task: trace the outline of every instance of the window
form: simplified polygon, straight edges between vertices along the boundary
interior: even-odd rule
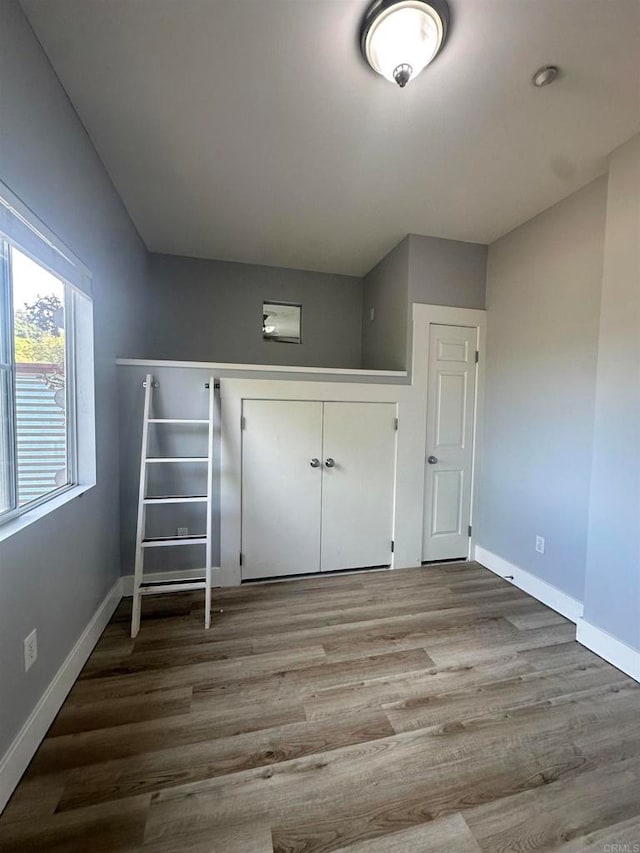
[[[13,519],[94,477],[95,460],[81,472],[81,455],[86,463],[94,450],[93,395],[93,353],[91,299],[64,275],[71,272],[80,281],[89,281],[58,248],[0,195],[0,245],[0,524]],[[84,353],[85,366],[79,363],[78,356],[88,345],[91,351]],[[78,399],[84,400],[78,418]],[[81,429],[92,433],[81,437]]]
[[[263,340],[285,343],[302,343],[301,330],[302,308],[301,304],[263,302],[262,324]]]

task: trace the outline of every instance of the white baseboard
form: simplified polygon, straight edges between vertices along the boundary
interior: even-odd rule
[[[55,717],[121,599],[122,579],[118,579],[98,608],[77,641],[4,756],[0,760],[0,814],[4,808]]]
[[[150,582],[161,582],[170,580],[176,577],[176,571],[149,573],[144,575],[145,581]],[[125,597],[133,595],[133,590],[134,576],[132,574],[122,576],[122,595]],[[184,570],[179,573],[182,579],[187,580],[203,577],[204,573],[204,569],[191,569]],[[212,587],[221,585],[221,571],[219,567],[214,567],[212,570]]]
[[[582,618],[578,622],[577,641],[637,681],[640,681],[640,650],[634,648]]]
[[[483,548],[475,545],[475,560],[502,578],[508,578],[511,583],[576,624],[582,618],[583,610],[583,604],[554,586]]]

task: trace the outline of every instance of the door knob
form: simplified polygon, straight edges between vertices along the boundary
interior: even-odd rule
[[[335,466],[335,462],[333,458],[330,457],[326,459],[325,464],[326,468],[331,468]]]
[[[427,460],[429,464],[436,464],[438,461],[437,457],[430,455]]]
[[[320,466],[320,462],[318,458],[312,458],[309,463],[312,468],[317,468]]]

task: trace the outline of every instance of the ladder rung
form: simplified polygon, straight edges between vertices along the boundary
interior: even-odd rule
[[[147,457],[144,462],[148,464],[161,463],[169,463],[192,462],[208,462],[208,457]]]
[[[161,423],[168,424],[208,424],[210,423],[208,419],[180,419],[158,418],[153,418],[148,420],[149,423],[153,423],[157,424]]]
[[[182,545],[206,544],[207,540],[206,536],[198,535],[190,536],[155,537],[143,539],[141,544],[143,548],[152,547],[162,547]]]
[[[208,499],[206,495],[202,495],[200,496],[164,496],[148,497],[144,499],[144,504],[165,504],[188,503],[193,503],[206,502]]]
[[[191,579],[189,580],[180,580],[157,582],[142,583],[140,587],[140,594],[144,595],[168,593],[204,589],[206,589],[206,579]]]

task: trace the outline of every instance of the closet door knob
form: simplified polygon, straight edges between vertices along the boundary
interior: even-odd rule
[[[430,455],[427,460],[429,464],[437,464],[438,462],[438,460],[436,456]]]
[[[326,468],[331,468],[335,466],[335,462],[333,458],[330,457],[326,459],[325,464]]]
[[[309,463],[312,468],[317,468],[320,466],[320,462],[318,458],[312,458]]]

